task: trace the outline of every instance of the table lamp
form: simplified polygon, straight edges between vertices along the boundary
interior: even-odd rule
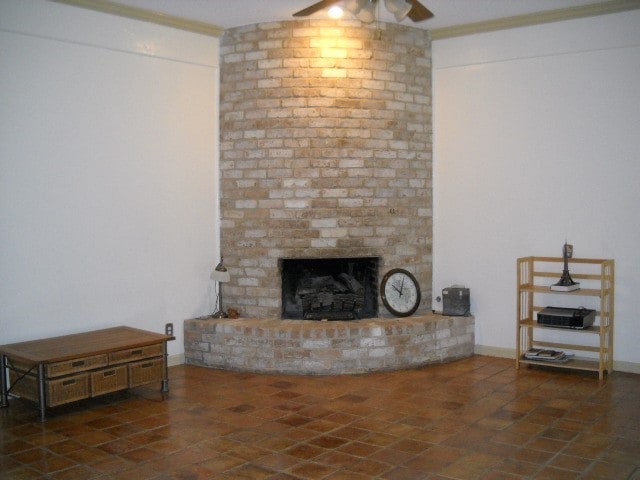
[[[223,263],[222,257],[220,262],[211,273],[210,278],[217,283],[216,300],[216,311],[210,316],[213,318],[226,318],[228,317],[227,313],[223,310],[222,305],[222,284],[230,281],[230,275]]]
[[[551,290],[556,291],[571,291],[578,290],[580,286],[579,282],[573,281],[569,272],[568,261],[573,255],[573,245],[570,245],[565,242],[563,249],[563,256],[564,266],[562,275],[559,281],[555,284],[550,287]]]

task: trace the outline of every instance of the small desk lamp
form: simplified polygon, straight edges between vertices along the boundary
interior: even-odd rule
[[[223,310],[222,305],[222,284],[230,281],[230,275],[226,268],[223,264],[222,257],[220,262],[211,273],[210,278],[218,284],[218,288],[216,294],[216,305],[217,311],[210,316],[213,318],[226,318],[228,317],[227,313]]]

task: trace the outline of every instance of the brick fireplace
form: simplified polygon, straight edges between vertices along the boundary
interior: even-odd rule
[[[232,280],[225,287],[225,306],[237,308],[243,318],[277,319],[282,315],[280,258],[379,257],[379,279],[388,270],[399,266],[412,271],[420,283],[423,301],[418,313],[431,309],[432,244],[431,77],[429,32],[392,23],[368,27],[352,21],[304,20],[254,25],[227,30],[221,40],[220,133],[221,249]]]
[[[268,23],[227,30],[222,38],[220,104],[221,250],[232,281],[224,286],[225,306],[239,309],[240,319],[199,318],[184,321],[186,363],[243,371],[300,374],[346,374],[414,367],[473,355],[474,343],[474,317],[448,317],[431,314],[432,240],[431,82],[430,39],[427,31],[390,23],[365,28],[358,22],[309,20]],[[320,290],[307,321],[303,309],[283,310],[283,296],[294,295],[281,273],[288,260],[309,259],[327,264],[353,264],[356,258],[375,260],[374,280],[361,279],[355,267],[318,269],[305,279],[304,292]],[[389,269],[399,267],[409,269],[419,281],[423,302],[414,316],[400,319],[390,318],[380,301],[377,283]],[[337,302],[352,301],[349,292],[359,292],[361,284],[373,291],[374,313],[354,320],[326,319],[322,309]]]

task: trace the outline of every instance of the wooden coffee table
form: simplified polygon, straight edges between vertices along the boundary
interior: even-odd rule
[[[101,395],[154,382],[161,382],[161,391],[168,393],[167,342],[176,338],[171,335],[161,334],[125,326],[4,345],[0,347],[0,380],[1,386],[0,407],[8,407],[10,392],[38,403],[41,421],[45,421],[47,408]],[[7,388],[7,376],[11,386]]]

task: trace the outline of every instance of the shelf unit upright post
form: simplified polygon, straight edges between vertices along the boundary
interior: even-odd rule
[[[605,371],[610,374],[613,370],[614,299],[615,279],[615,264],[613,259],[600,259],[572,258],[568,260],[570,264],[581,264],[585,266],[585,272],[571,273],[572,278],[584,281],[595,288],[582,288],[568,292],[551,291],[550,286],[560,275],[559,271],[548,271],[540,268],[549,268],[549,264],[564,263],[563,257],[546,257],[531,256],[517,258],[517,313],[516,368],[519,369],[521,364],[540,365],[598,372],[599,380],[603,379]],[[597,311],[598,324],[582,329],[566,329],[570,334],[585,335],[599,335],[598,346],[583,344],[579,340],[574,343],[562,343],[539,340],[535,339],[535,332],[541,329],[554,329],[556,328],[537,324],[534,315],[548,305],[535,305],[535,294],[567,295],[573,297],[597,297],[599,305]],[[573,357],[567,363],[546,363],[536,360],[530,360],[523,358],[524,353],[534,347],[554,348],[596,353],[598,359]],[[548,284],[542,285],[543,279],[547,279]]]

